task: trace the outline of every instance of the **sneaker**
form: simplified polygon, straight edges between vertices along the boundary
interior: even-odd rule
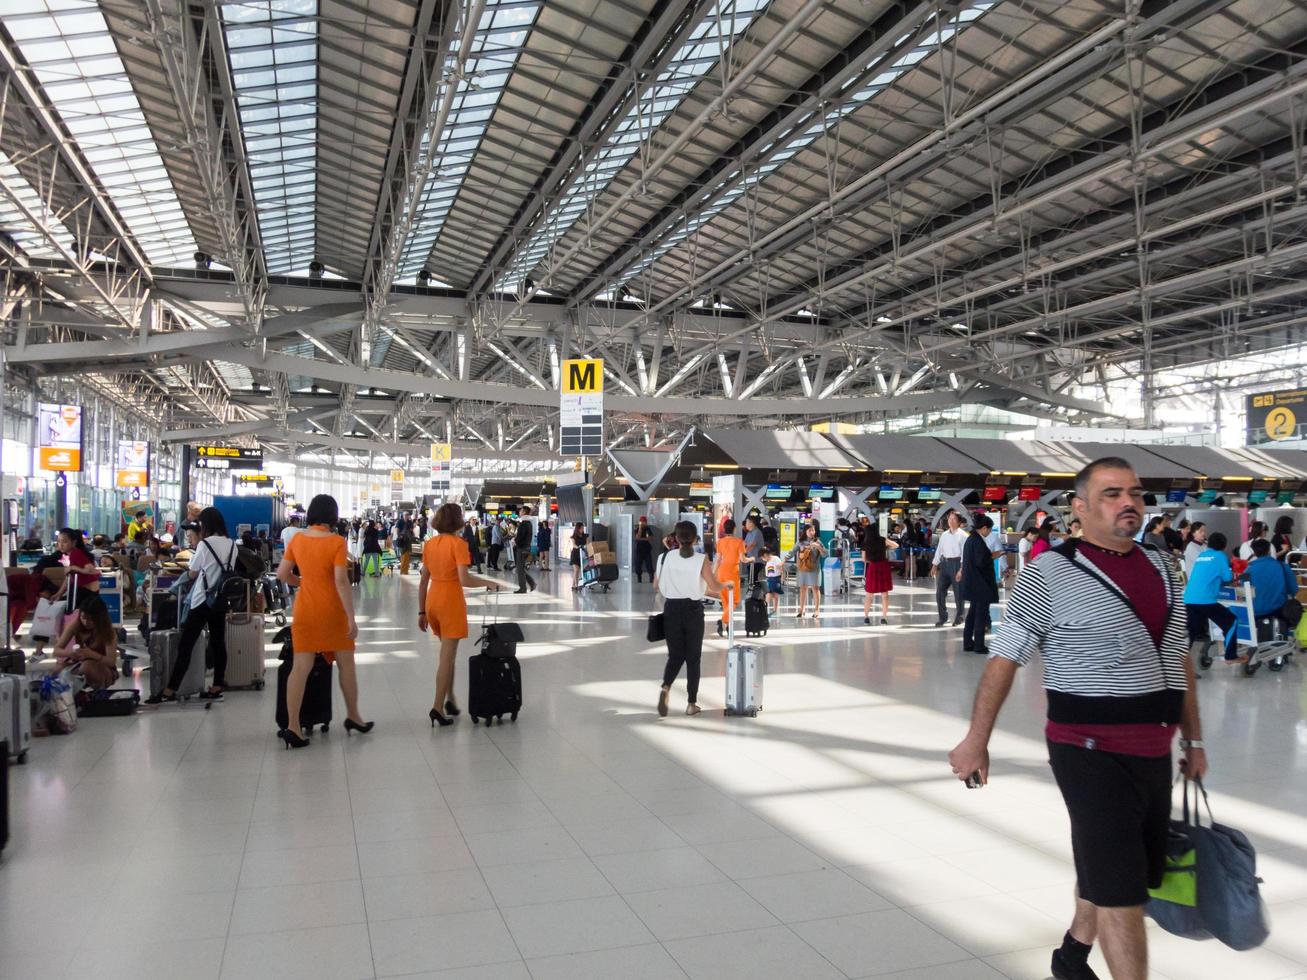
[[[178,700],[176,694],[170,695],[157,694],[146,699],[143,703],[147,705],[158,705],[166,703],[176,703]]]
[[[870,621],[869,617],[865,616],[864,617],[864,625],[870,625]]]
[[[199,698],[203,700],[214,701],[220,701],[224,700],[224,695],[223,691],[215,691],[211,689],[200,692]]]
[[[1052,955],[1051,973],[1055,980],[1099,980],[1097,974],[1087,963],[1083,965],[1076,965],[1067,961],[1063,954],[1061,949],[1055,949]]]
[[[948,625],[948,621],[944,619],[940,619],[934,624],[936,628],[943,627]]]

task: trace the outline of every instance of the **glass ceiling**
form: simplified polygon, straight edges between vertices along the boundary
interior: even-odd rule
[[[790,138],[783,137],[761,152],[764,158],[777,147],[781,147],[763,163],[707,207],[691,216],[646,256],[635,263],[616,278],[619,283],[625,283],[647,271],[655,262],[693,234],[845,118],[919,62],[928,56],[995,5],[998,0],[982,0],[963,9],[941,30],[925,37],[920,43],[856,91],[836,96],[840,104],[822,116],[816,112],[796,124],[800,128],[811,119],[816,120]],[[740,173],[737,169],[725,179],[734,182]]]
[[[400,259],[398,279],[412,279],[426,262],[464,180],[524,44],[542,4],[520,0],[487,0],[478,23],[464,76],[458,80],[454,101],[434,152],[429,153],[429,134],[425,137],[420,159],[429,159],[432,168],[415,211],[414,222]],[[437,91],[437,103],[444,93]],[[439,279],[439,270],[430,270]]]
[[[318,15],[318,0],[224,0],[221,9],[235,92],[267,268],[270,274],[306,274],[315,252]]]
[[[494,286],[500,290],[516,290],[527,276],[635,155],[648,136],[667,119],[700,80],[715,65],[728,45],[740,37],[770,0],[717,0],[645,93],[632,105],[608,141],[592,158],[564,196],[549,212],[547,217]]]
[[[45,201],[27,181],[4,153],[0,151],[0,180],[13,196],[29,211],[46,224],[55,240],[71,253],[76,254],[75,241],[58,217],[49,211]],[[13,240],[26,255],[38,258],[52,259],[61,258],[60,253],[37,227],[31,223],[22,210],[6,195],[0,195],[0,231]]]
[[[153,265],[178,265],[190,260],[195,250],[194,239],[104,19],[93,0],[3,0],[2,21],[45,92],[134,239]]]

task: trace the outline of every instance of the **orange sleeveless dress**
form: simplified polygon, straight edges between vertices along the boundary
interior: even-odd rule
[[[733,535],[720,538],[716,544],[716,551],[720,558],[717,575],[718,580],[723,587],[724,622],[730,622],[733,606],[740,601],[741,580],[740,575],[740,562],[744,559],[745,545],[742,539]],[[728,606],[725,599],[725,587],[730,583],[732,599]]]
[[[422,561],[430,577],[426,599],[426,612],[429,626],[435,636],[447,639],[459,639],[469,637],[466,601],[463,588],[459,580],[458,565],[471,565],[471,556],[467,543],[460,535],[440,533],[425,542],[422,552]]]
[[[336,534],[320,537],[302,532],[293,536],[283,555],[299,568],[301,583],[294,601],[291,627],[293,646],[296,653],[321,653],[328,661],[332,661],[334,652],[353,651],[356,645],[349,637],[349,620],[336,587],[335,568],[349,566],[345,539]]]

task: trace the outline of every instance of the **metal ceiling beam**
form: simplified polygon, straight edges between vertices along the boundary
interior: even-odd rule
[[[634,37],[616,59],[601,90],[581,112],[568,135],[551,157],[548,165],[517,209],[514,217],[490,251],[488,258],[473,277],[469,293],[474,297],[488,292],[501,272],[511,267],[519,251],[530,240],[532,232],[584,171],[586,148],[598,149],[608,142],[637,93],[632,79],[658,76],[691,29],[696,25],[714,0],[659,0]]]

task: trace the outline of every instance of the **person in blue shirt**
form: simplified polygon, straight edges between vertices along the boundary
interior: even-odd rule
[[[1238,656],[1235,626],[1236,618],[1232,610],[1220,602],[1220,590],[1235,580],[1226,550],[1227,540],[1223,533],[1216,532],[1207,538],[1207,547],[1195,558],[1184,593],[1190,641],[1206,641],[1209,637],[1209,623],[1215,623],[1225,637],[1225,658],[1227,662],[1237,663],[1247,662],[1247,657]]]
[[[1289,598],[1297,598],[1297,581],[1292,568],[1286,563],[1276,560],[1271,554],[1271,542],[1257,537],[1251,543],[1254,557],[1240,579],[1251,584],[1253,591],[1253,604],[1254,614],[1259,620],[1264,617],[1275,617],[1288,625],[1281,611]]]

